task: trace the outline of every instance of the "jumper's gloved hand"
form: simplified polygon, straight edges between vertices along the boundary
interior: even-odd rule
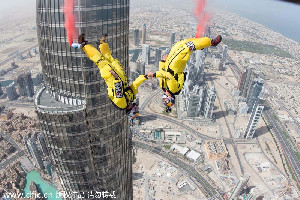
[[[153,74],[155,73],[152,72],[148,72],[147,74],[147,78],[153,78]]]
[[[81,46],[81,44],[77,43],[76,44],[75,42],[71,44],[71,47],[76,49],[77,47],[79,49]]]
[[[165,61],[166,61],[166,60],[168,56],[168,54],[167,54],[163,56],[162,60]]]

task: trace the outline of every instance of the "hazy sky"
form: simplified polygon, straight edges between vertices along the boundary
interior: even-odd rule
[[[284,2],[277,0],[206,0],[209,7],[215,7],[228,10],[234,12],[259,23],[263,24],[276,31],[284,33],[294,39],[298,38],[300,42],[299,34],[300,30],[300,5]],[[1,22],[0,27],[11,26],[13,21],[22,22],[28,18],[34,19],[36,11],[36,0],[0,0],[0,18]],[[167,6],[179,8],[184,7],[189,9],[193,12],[195,5],[195,0],[130,0],[131,7],[142,7],[146,4],[149,6],[154,8]]]
[[[6,18],[7,20],[18,19],[21,17],[30,17],[35,16],[36,9],[35,11],[36,4],[36,0],[0,0],[0,19]]]
[[[300,5],[283,1],[275,0],[218,0],[208,1],[209,6],[213,6],[217,8],[224,9],[231,11],[242,16],[258,23],[266,26],[277,32],[279,32],[286,36],[295,40],[300,43]]]

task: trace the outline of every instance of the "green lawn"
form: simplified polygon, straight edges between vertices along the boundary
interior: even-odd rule
[[[245,51],[255,53],[273,55],[282,57],[293,58],[293,56],[289,53],[280,48],[277,47],[273,45],[268,45],[252,42],[244,41],[240,41],[232,39],[223,39],[222,41],[230,48],[228,49],[239,51]]]

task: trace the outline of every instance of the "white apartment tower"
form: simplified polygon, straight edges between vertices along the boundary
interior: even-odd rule
[[[255,105],[252,112],[246,129],[245,136],[246,139],[252,139],[254,135],[257,125],[262,114],[264,108],[263,101],[261,100],[259,100]]]

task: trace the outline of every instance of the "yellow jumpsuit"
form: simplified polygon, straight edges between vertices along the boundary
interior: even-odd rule
[[[168,89],[173,95],[179,94],[183,86],[185,79],[185,75],[183,72],[186,66],[186,64],[192,52],[196,50],[200,50],[207,47],[211,46],[211,42],[210,38],[206,37],[196,38],[186,39],[178,42],[172,47],[170,52],[165,62],[161,61],[159,63],[159,71],[156,72],[155,75],[159,80],[160,87],[164,90]]]
[[[117,59],[115,59],[111,56],[111,52],[107,43],[99,44],[100,53],[95,47],[90,44],[85,45],[82,49],[83,49],[85,53],[89,58],[91,60],[96,64],[100,71],[102,77],[105,81],[107,85],[107,91],[109,97],[115,105],[124,110],[128,105],[134,101],[138,92],[138,88],[140,84],[144,82],[147,78],[143,75],[140,75],[129,87],[127,81],[127,77],[124,71],[124,68]],[[114,78],[110,71],[114,71],[118,75],[118,79]]]

